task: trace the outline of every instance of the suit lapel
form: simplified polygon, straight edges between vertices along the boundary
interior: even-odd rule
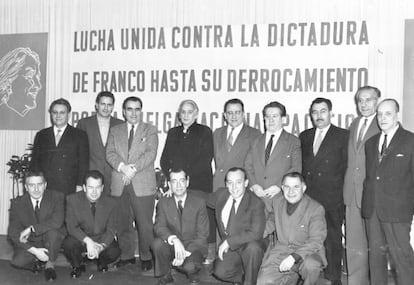
[[[30,223],[35,224],[37,223],[33,205],[30,198],[30,196],[27,192],[27,194],[24,199],[25,199],[25,203],[27,208],[29,211],[29,215]]]
[[[105,144],[104,146],[103,141],[99,127],[97,116],[95,115],[94,119],[92,121],[93,127],[92,129],[94,133],[94,137],[95,136],[99,138],[99,142],[100,146],[105,147]]]
[[[218,201],[217,207],[216,209],[217,213],[216,214],[218,222],[219,220],[219,225],[221,228],[223,233],[225,233],[225,228],[222,219],[222,213],[224,206],[228,199],[229,195],[228,191],[226,190],[224,194],[222,199]]]
[[[335,126],[331,125],[323,140],[317,153],[315,157],[318,160],[322,159],[327,153],[328,150],[331,145],[331,142],[334,137],[336,130],[335,131]],[[312,147],[313,145],[313,139],[312,141]],[[314,133],[313,138],[315,135]]]
[[[400,125],[399,127],[394,135],[391,140],[380,163],[378,164],[382,165],[386,164],[386,163],[392,156],[396,150],[396,146],[398,146],[402,144],[404,140],[404,135],[402,131],[402,127]],[[379,152],[378,149],[379,140],[378,139],[377,149],[377,153]]]
[[[285,154],[281,151],[285,149],[285,146],[287,142],[287,135],[285,131],[283,129],[282,131],[270,156],[268,162],[269,165],[271,161],[276,158],[285,155]]]
[[[257,148],[258,150],[259,159],[264,167],[265,165],[265,149],[266,139],[266,135],[264,132],[260,138],[258,142]]]
[[[353,148],[355,152],[355,153],[359,150],[357,149],[358,131],[358,127],[362,117],[358,117],[358,118],[354,125],[352,129],[350,129],[350,138]],[[363,143],[360,144],[363,145]]]
[[[181,232],[182,227],[181,222],[181,220],[179,216],[177,207],[175,201],[174,197],[171,197],[168,201],[168,210],[167,212],[172,215],[170,216],[172,217],[174,222],[174,226]],[[188,195],[187,198],[188,200]]]

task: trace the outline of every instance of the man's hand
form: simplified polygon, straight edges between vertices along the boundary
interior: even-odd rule
[[[290,270],[294,264],[295,262],[295,260],[292,255],[290,255],[284,259],[281,263],[279,267],[280,272],[285,272]]]
[[[99,257],[99,254],[97,250],[97,243],[94,242],[91,238],[87,237],[85,237],[84,240],[83,240],[86,245],[87,251],[87,255],[89,259],[95,259]]]
[[[254,192],[258,197],[264,197],[265,195],[265,193],[263,189],[259,184],[254,184],[256,185],[251,186],[250,190]]]
[[[22,243],[26,243],[31,233],[32,226],[29,226],[20,233],[19,241]]]
[[[78,192],[83,191],[83,187],[78,185],[76,185],[76,192]]]
[[[39,260],[43,262],[47,262],[49,259],[48,253],[48,249],[44,248],[40,248],[32,247],[27,250],[32,254]]]
[[[218,252],[218,258],[219,256],[220,260],[223,260],[223,256],[225,252],[226,254],[230,248],[229,244],[228,244],[227,240],[224,240],[219,247]]]
[[[132,179],[135,175],[137,171],[134,164],[124,164],[120,169],[121,171],[127,178]]]
[[[175,259],[184,261],[185,257],[186,259],[186,254],[185,249],[182,243],[178,238],[174,238],[173,240],[173,244],[175,253]]]
[[[100,254],[104,249],[105,248],[104,245],[99,243],[95,243],[95,249],[97,253],[98,257],[97,255],[98,258]]]
[[[173,194],[171,189],[168,190],[164,193],[161,195],[164,197],[172,197],[172,193]]]
[[[264,197],[270,199],[274,197],[276,195],[281,191],[280,187],[276,186],[277,185],[273,185],[269,187],[264,190],[264,195],[265,193]]]

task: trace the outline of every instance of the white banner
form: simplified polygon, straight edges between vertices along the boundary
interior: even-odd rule
[[[244,25],[211,25],[164,27],[140,27],[116,29],[73,31],[71,60],[72,90],[70,101],[73,108],[72,123],[76,124],[81,117],[92,115],[96,94],[102,90],[109,90],[116,95],[116,115],[121,118],[121,103],[128,96],[139,96],[143,101],[144,120],[157,126],[160,136],[160,152],[163,148],[166,132],[178,122],[175,115],[180,101],[189,98],[197,102],[200,109],[198,122],[210,126],[213,130],[223,125],[222,115],[224,102],[232,98],[241,98],[245,104],[247,123],[263,130],[261,111],[264,105],[271,101],[278,101],[286,106],[288,115],[285,128],[289,132],[296,134],[312,126],[307,113],[310,103],[315,97],[327,97],[333,101],[334,124],[347,129],[356,113],[353,97],[358,87],[368,83],[368,67],[369,28],[367,21],[343,21],[338,22],[279,23]]]

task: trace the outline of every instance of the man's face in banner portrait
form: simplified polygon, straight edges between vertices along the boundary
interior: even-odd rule
[[[37,108],[36,98],[39,91],[42,87],[40,80],[41,73],[40,70],[40,62],[38,54],[29,48],[24,48],[20,47],[13,50],[6,54],[0,61],[0,105],[3,104],[23,118],[31,110]]]

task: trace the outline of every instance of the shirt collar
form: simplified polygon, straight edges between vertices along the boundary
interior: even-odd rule
[[[38,199],[34,199],[31,197],[30,197],[32,204],[32,205],[34,209],[36,205],[36,201],[39,201],[39,208],[41,203],[41,202],[43,198],[43,195],[42,197]]]
[[[56,135],[59,129],[60,131],[61,129],[61,135],[63,134],[68,125],[67,123],[64,127],[59,128],[54,125],[53,128],[55,136]]]
[[[184,207],[187,196],[187,193],[185,193],[183,198],[179,199],[174,195],[174,199],[177,206],[178,208],[178,201],[181,200],[182,202],[182,207]]]

